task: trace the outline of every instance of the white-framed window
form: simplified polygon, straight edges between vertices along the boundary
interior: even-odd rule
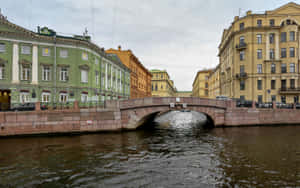
[[[240,36],[239,41],[240,44],[244,44],[245,42],[245,37],[244,36]]]
[[[270,54],[270,59],[274,59],[275,57],[274,49],[270,49],[270,51],[269,56]]]
[[[262,49],[257,49],[257,59],[262,59]]]
[[[22,45],[21,48],[21,54],[31,54],[31,47],[27,45]]]
[[[82,59],[84,60],[88,60],[88,53],[86,52],[82,52]]]
[[[22,65],[21,68],[21,80],[29,80],[30,76],[30,66],[26,65]]]
[[[50,102],[50,100],[51,94],[48,92],[44,92],[43,91],[42,95],[41,99],[42,97],[42,102],[46,102],[46,103]]]
[[[43,48],[42,51],[42,56],[50,56],[51,51],[50,48]]]
[[[29,103],[30,101],[30,93],[28,92],[21,92],[20,95],[20,102],[23,103]]]
[[[66,67],[61,67],[60,72],[60,81],[68,81],[68,68]]]
[[[51,73],[50,69],[51,71],[50,66],[43,66],[42,75],[42,80],[45,81],[49,81],[50,79],[50,74]]]
[[[97,58],[95,58],[95,64],[98,65],[99,63],[99,59]]]
[[[0,43],[0,52],[6,52],[6,45],[2,43]]]
[[[59,102],[66,103],[68,100],[68,94],[66,93],[60,93],[59,98]]]
[[[95,71],[95,82],[97,86],[99,83],[99,72],[97,71]]]
[[[81,102],[87,102],[88,100],[88,94],[84,93],[82,93],[81,96]]]
[[[65,58],[69,57],[68,56],[68,50],[64,49],[61,49],[60,52],[60,57]]]
[[[84,83],[88,83],[88,71],[86,70],[81,70],[81,82]]]
[[[257,38],[257,43],[260,44],[262,43],[262,35],[261,34],[257,34],[256,36]]]
[[[290,63],[290,73],[295,73],[295,63]]]
[[[5,65],[0,65],[0,80],[4,79],[4,68],[5,70],[4,66]]]
[[[257,64],[257,73],[262,73],[262,64]]]
[[[240,51],[240,59],[242,62],[245,58],[245,52],[244,51]]]

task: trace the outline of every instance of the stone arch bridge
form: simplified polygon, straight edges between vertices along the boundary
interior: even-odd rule
[[[135,129],[142,125],[146,121],[154,119],[156,115],[169,111],[184,109],[204,113],[207,117],[207,118],[214,127],[238,126],[265,125],[300,124],[300,109],[277,109],[275,104],[273,108],[257,108],[254,104],[249,108],[236,107],[236,102],[232,100],[226,100],[228,101],[202,98],[190,97],[165,97],[161,98],[157,97],[158,98],[150,98],[134,99],[119,101],[110,101],[106,104],[108,108],[118,109],[120,116],[120,122],[123,129]]]
[[[139,99],[120,101],[119,106],[121,114],[121,118],[123,127],[130,129],[134,129],[138,127],[147,121],[154,119],[156,115],[170,111],[175,110],[189,110],[204,113],[207,117],[207,118],[213,125],[218,126],[224,125],[225,117],[225,113],[228,107],[232,105],[231,101],[226,101],[206,99],[194,98],[186,97],[182,98],[170,97],[166,97],[162,98],[149,98]]]

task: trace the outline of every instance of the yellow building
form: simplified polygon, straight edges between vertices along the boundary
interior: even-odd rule
[[[166,97],[175,96],[176,90],[176,89],[174,86],[174,82],[171,80],[170,79],[169,74],[164,70],[160,70],[155,69],[150,71],[152,74],[152,96],[157,97]]]
[[[286,103],[298,102],[300,93],[299,84],[300,36],[299,28],[300,20],[300,5],[293,3],[289,3],[272,11],[267,11],[262,14],[257,14],[250,11],[243,17],[236,16],[233,22],[229,28],[224,30],[221,42],[219,46],[220,76],[220,95],[224,95],[233,98],[238,98],[263,102],[276,101]]]
[[[209,98],[215,99],[218,96],[220,96],[220,70],[218,65],[215,69],[213,69],[209,76],[208,86],[209,94]]]
[[[130,77],[130,86],[131,84],[130,93],[130,98],[133,99],[138,98],[151,97],[151,74],[143,65],[139,60],[132,52],[131,50],[122,50],[120,45],[116,51],[116,49],[112,49],[106,50],[106,53],[111,54],[116,54],[121,61],[126,66],[131,70]]]
[[[193,87],[192,94],[193,97],[208,98],[209,96],[209,76],[212,71],[211,69],[207,70],[204,70],[198,71],[193,83]]]
[[[192,97],[192,91],[177,91],[175,94],[176,97]]]

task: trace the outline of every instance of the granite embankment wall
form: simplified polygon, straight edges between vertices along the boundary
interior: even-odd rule
[[[235,108],[233,109],[227,109],[225,115],[225,121],[224,126],[228,127],[231,126],[244,126],[263,125],[261,126],[268,125],[300,125],[300,109],[267,109],[259,108],[261,109],[255,108]]]
[[[78,107],[74,109],[60,110],[48,110],[42,111],[38,108],[40,104],[36,104],[36,111],[18,112],[0,112],[0,136],[28,135],[39,134],[69,133],[95,132],[100,131],[116,131],[122,129],[121,120],[120,121],[121,116],[120,111],[110,108],[109,103],[107,108],[79,109]]]
[[[39,109],[40,104],[37,102],[35,111],[19,112],[0,112],[0,136],[10,136],[23,135],[44,134],[67,133],[99,132],[104,131],[119,131],[123,129],[134,129],[138,127],[132,123],[138,123],[147,115],[163,111],[175,110],[168,105],[161,104],[161,106],[149,104],[131,108],[122,106],[119,102],[113,101],[106,103],[104,108],[81,109],[80,110],[76,104],[74,109],[58,110],[47,110],[43,111]],[[300,125],[300,109],[284,109],[268,108],[270,109],[255,108],[254,104],[252,108],[236,108],[234,103],[230,103],[224,108],[220,109],[219,105],[215,109],[211,106],[196,106],[195,102],[194,107],[191,103],[187,105],[186,109],[202,112],[210,116],[216,127],[241,126],[266,125],[287,125],[296,124]],[[128,101],[132,103],[134,101]]]

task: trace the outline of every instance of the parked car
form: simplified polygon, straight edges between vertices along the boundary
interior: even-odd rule
[[[22,103],[24,104],[19,104],[13,108],[11,109],[14,111],[31,111],[35,110],[35,103]]]
[[[231,99],[226,96],[216,96],[216,99],[219,100],[229,100]]]

